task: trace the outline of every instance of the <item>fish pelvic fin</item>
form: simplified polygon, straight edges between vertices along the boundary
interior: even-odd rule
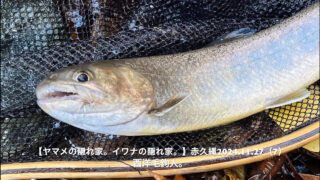
[[[185,94],[177,96],[171,98],[162,105],[161,105],[158,107],[153,108],[147,113],[157,116],[162,116],[168,112],[170,111],[181,103],[185,100],[191,95],[189,94]]]
[[[297,91],[286,96],[280,98],[267,100],[267,102],[265,106],[267,110],[268,109],[278,107],[285,105],[286,105],[300,101],[310,96],[310,92],[305,88],[304,88]]]

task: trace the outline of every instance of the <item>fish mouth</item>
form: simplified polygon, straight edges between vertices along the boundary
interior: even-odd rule
[[[54,98],[59,98],[71,96],[78,95],[78,93],[72,92],[71,92],[55,91],[51,93],[48,93],[46,96],[47,99]]]
[[[38,99],[37,102],[41,104],[46,103],[48,103],[56,101],[68,100],[72,100],[76,99],[79,95],[79,94],[75,92],[64,91],[56,90],[58,91],[54,91],[46,93],[40,93],[42,94],[38,95]]]

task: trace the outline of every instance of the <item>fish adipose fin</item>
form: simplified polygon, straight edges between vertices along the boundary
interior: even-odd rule
[[[186,94],[188,95],[181,95],[171,98],[166,102],[162,105],[161,105],[150,110],[148,113],[157,116],[162,116],[166,113],[173,109],[174,108],[190,96],[190,94]]]
[[[290,104],[296,102],[300,101],[306,98],[310,95],[310,93],[307,89],[303,88],[305,89],[301,89],[284,97],[281,98],[268,100],[265,107],[268,109],[277,107]]]

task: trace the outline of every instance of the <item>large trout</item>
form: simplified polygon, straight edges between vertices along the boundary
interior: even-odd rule
[[[38,105],[47,113],[57,119],[82,129],[102,133],[133,136],[138,135],[150,135],[179,132],[202,129],[221,125],[235,121],[266,109],[292,103],[303,99],[309,96],[306,87],[319,79],[319,2],[275,26],[255,34],[249,37],[220,44],[189,52],[170,55],[96,62],[69,67],[53,73],[39,84],[36,91]]]

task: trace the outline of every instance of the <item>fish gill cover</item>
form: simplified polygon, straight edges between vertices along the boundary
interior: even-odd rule
[[[50,160],[126,160],[146,156],[137,154],[133,156],[127,155],[117,155],[112,152],[119,148],[137,148],[156,147],[162,149],[170,147],[176,152],[175,156],[183,156],[184,148],[189,152],[192,147],[203,148],[215,147],[220,148],[237,148],[259,143],[284,135],[317,120],[319,116],[319,82],[309,87],[312,96],[301,102],[257,114],[238,122],[227,125],[222,128],[214,128],[193,132],[154,136],[129,137],[98,134],[75,128],[55,120],[44,113],[36,106],[35,88],[41,80],[52,71],[75,64],[93,61],[122,58],[147,56],[182,52],[200,48],[227,34],[243,28],[258,31],[267,28],[296,13],[317,1],[311,0],[284,1],[272,0],[243,0],[239,1],[225,0],[202,1],[190,0],[183,1],[175,0],[146,0],[142,1],[128,0],[28,0],[24,1],[16,0],[2,0],[1,5],[1,159],[2,163],[15,162],[24,162]],[[73,155],[68,154],[58,155],[39,156],[39,148],[101,147],[107,156]]]

